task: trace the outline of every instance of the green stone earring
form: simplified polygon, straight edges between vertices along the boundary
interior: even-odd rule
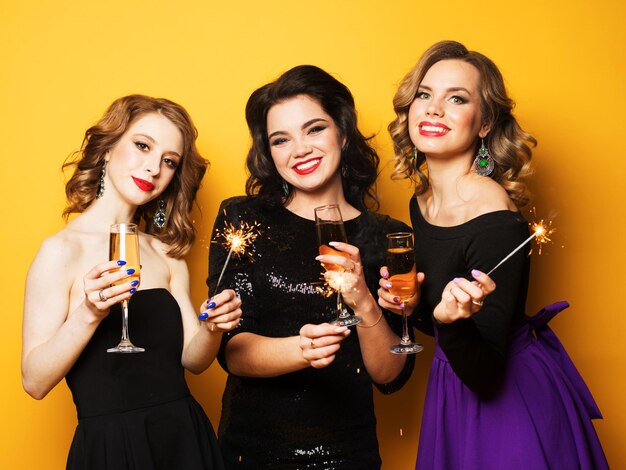
[[[484,141],[481,137],[481,146],[479,150],[478,154],[475,158],[473,164],[475,173],[481,176],[489,176],[493,171],[495,166],[495,162],[493,158],[490,154],[484,143]]]
[[[413,168],[417,173],[418,169],[418,159],[417,161],[418,156],[416,147],[414,147],[412,154],[412,164]]]

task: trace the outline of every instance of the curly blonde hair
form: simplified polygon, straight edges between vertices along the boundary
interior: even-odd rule
[[[501,185],[518,208],[525,206],[530,198],[527,186],[522,180],[532,173],[531,164],[532,153],[530,146],[536,146],[536,139],[522,129],[513,115],[514,102],[508,97],[502,76],[496,65],[488,58],[480,53],[468,50],[463,44],[453,41],[440,41],[426,50],[417,63],[402,80],[394,97],[393,102],[396,118],[389,124],[388,129],[394,144],[395,160],[395,167],[392,175],[393,179],[409,178],[414,182],[416,194],[423,194],[429,187],[429,181],[425,155],[414,147],[408,131],[408,111],[416,96],[419,85],[430,68],[439,61],[455,59],[464,61],[474,66],[480,74],[479,90],[481,99],[481,115],[483,123],[489,125],[491,129],[484,141],[496,163],[491,177]],[[477,138],[476,151],[480,143]]]
[[[197,131],[187,111],[181,106],[167,99],[150,97],[136,94],[119,98],[113,102],[99,121],[87,130],[80,150],[76,152],[63,165],[63,169],[74,167],[74,171],[66,186],[67,205],[63,212],[65,219],[72,213],[81,213],[90,206],[96,197],[101,173],[105,164],[105,157],[131,125],[139,118],[146,114],[157,113],[169,119],[181,132],[183,139],[183,154],[173,179],[159,198],[164,201],[167,218],[166,226],[161,230],[154,226],[152,218],[157,208],[157,199],[137,208],[134,221],[143,225],[145,232],[151,234],[169,246],[168,256],[180,258],[188,252],[195,238],[195,230],[191,218],[191,212],[194,200],[209,162],[201,156],[196,146]]]

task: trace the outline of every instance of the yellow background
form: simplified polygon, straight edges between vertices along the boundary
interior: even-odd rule
[[[195,303],[204,299],[208,235],[220,200],[244,192],[244,156],[249,142],[243,111],[249,92],[296,64],[310,63],[323,67],[348,85],[356,98],[363,132],[378,134],[375,142],[385,164],[391,159],[391,145],[385,127],[392,118],[391,99],[398,81],[427,46],[440,39],[455,39],[490,56],[501,68],[517,105],[517,117],[540,142],[535,154],[536,172],[532,185],[540,215],[556,214],[554,242],[533,264],[529,312],[557,299],[568,299],[573,306],[552,323],[588,383],[606,419],[595,423],[612,468],[626,468],[623,440],[626,416],[622,395],[626,388],[624,303],[623,298],[625,169],[623,150],[625,11],[623,0],[483,1],[451,0],[447,2],[399,1],[240,1],[164,0],[54,1],[24,2],[0,0],[0,207],[2,259],[1,290],[3,330],[0,355],[2,414],[0,468],[63,469],[76,420],[67,386],[62,382],[44,401],[34,401],[23,392],[20,381],[21,316],[25,273],[43,238],[63,227],[60,214],[64,206],[64,180],[59,168],[65,157],[79,147],[83,133],[115,98],[132,92],[167,97],[186,106],[200,131],[199,148],[213,163],[199,195],[200,212],[195,216],[201,239],[189,256]],[[396,395],[376,398],[381,449],[385,470],[413,469],[425,382],[434,344],[424,337],[427,349],[417,357],[418,365],[410,383]],[[207,373],[190,379],[191,388],[217,427],[225,375],[216,363]],[[382,211],[407,221],[408,185],[389,181],[388,164],[380,179]]]

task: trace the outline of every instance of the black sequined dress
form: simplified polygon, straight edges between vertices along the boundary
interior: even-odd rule
[[[66,380],[77,408],[78,422],[67,463],[67,470],[220,470],[224,468],[214,432],[204,411],[191,395],[187,386],[181,361],[183,342],[181,313],[175,298],[165,289],[138,290],[129,301],[129,329],[133,343],[146,349],[144,353],[132,354],[107,353],[107,349],[119,343],[121,331],[121,310],[119,305],[115,305],[108,316],[101,322],[90,341],[68,374]]]
[[[353,332],[342,344],[334,362],[327,368],[317,369],[310,368],[272,378],[248,378],[229,374],[222,402],[222,412],[218,435],[227,469],[275,469],[374,470],[380,467],[373,400],[372,381],[363,364],[357,331]],[[336,316],[335,298],[321,295],[323,267],[314,259],[318,254],[315,224],[281,207],[272,210],[264,209],[257,198],[240,197],[223,201],[216,221],[210,253],[209,288],[212,293],[228,253],[216,234],[228,223],[237,228],[243,223],[257,223],[260,234],[252,246],[251,257],[232,258],[219,288],[233,288],[242,296],[243,314],[240,327],[224,336],[219,358],[221,365],[227,370],[224,354],[225,345],[236,333],[249,332],[269,337],[287,337],[297,335],[304,324],[332,321]],[[360,247],[366,280],[373,293],[378,289],[379,269],[383,264],[387,232],[411,231],[405,224],[385,216],[364,212],[358,218],[344,222],[349,242]],[[396,391],[407,381],[415,361],[411,356],[402,372],[391,384],[375,384],[384,394]],[[385,311],[385,318],[396,332],[401,333],[400,317]]]

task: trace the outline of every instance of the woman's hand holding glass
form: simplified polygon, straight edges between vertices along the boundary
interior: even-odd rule
[[[389,279],[390,275],[387,267],[383,266],[380,270],[380,274],[381,278],[379,282],[380,287],[378,291],[378,302],[379,306],[401,316],[403,307],[407,316],[411,316],[416,307],[419,302],[420,296],[420,287],[425,278],[424,272],[416,272],[416,290],[413,296],[403,302],[401,298],[391,293],[390,290],[393,286],[392,282]]]
[[[463,278],[456,278],[448,283],[444,289],[440,303],[437,305],[433,313],[435,319],[441,323],[451,323],[457,320],[470,317],[480,310],[486,297],[490,294],[495,291],[496,287],[495,283],[488,275],[477,270],[472,270],[473,282]]]
[[[134,271],[132,268],[124,269],[126,262],[122,260],[112,260],[97,265],[90,270],[83,278],[85,298],[85,304],[94,314],[97,318],[101,319],[109,315],[110,307],[117,303],[130,299],[139,284],[139,281],[129,279],[128,282],[120,282],[134,275]]]
[[[226,289],[218,294],[205,300],[200,308],[200,312],[198,319],[204,324],[208,331],[215,333],[224,333],[236,328],[239,324],[242,313],[241,307],[242,303],[239,297],[233,289]]]
[[[369,291],[363,273],[359,249],[355,246],[342,242],[330,242],[329,245],[344,255],[330,254],[320,255],[315,259],[325,265],[332,265],[337,267],[334,271],[326,271],[324,274],[325,279],[333,289],[340,290],[344,303],[354,309],[358,307],[365,298],[369,296]]]
[[[331,204],[314,208],[314,212],[319,251],[320,255],[325,255],[332,254],[341,257],[349,257],[343,252],[335,249],[333,243],[338,242],[347,243],[347,237],[340,208],[337,204]],[[322,263],[327,272],[324,275],[329,286],[337,292],[337,311],[338,315],[333,324],[341,326],[352,326],[361,322],[361,318],[357,315],[350,315],[347,311],[343,303],[342,291],[344,290],[344,281],[349,282],[349,278],[343,270],[343,264],[329,263]]]

